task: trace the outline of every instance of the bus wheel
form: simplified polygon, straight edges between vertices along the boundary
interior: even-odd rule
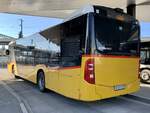
[[[144,82],[148,82],[150,79],[150,70],[146,69],[145,69],[141,71],[140,76],[142,81]]]
[[[45,91],[45,77],[43,72],[41,71],[38,73],[38,77],[37,84],[40,91],[43,92]]]
[[[12,67],[12,74],[15,74],[15,68],[13,64]]]
[[[13,76],[17,79],[20,79],[20,77],[16,75]]]
[[[19,76],[15,75],[15,68],[13,64],[12,66],[12,73],[16,79],[19,79]]]

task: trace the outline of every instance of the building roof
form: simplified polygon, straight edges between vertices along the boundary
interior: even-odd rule
[[[0,43],[8,43],[17,39],[14,38],[6,35],[0,34]]]

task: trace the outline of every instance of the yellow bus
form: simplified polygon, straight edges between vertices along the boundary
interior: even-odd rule
[[[139,53],[140,31],[139,22],[133,17],[128,15],[119,9],[115,9],[99,6],[93,6],[87,7],[72,15],[63,22],[57,25],[35,34],[25,38],[20,39],[15,42],[10,43],[10,62],[7,69],[15,75],[30,81],[37,84],[40,91],[44,91],[46,88],[68,97],[79,100],[86,101],[93,101],[127,94],[135,92],[139,89]]]

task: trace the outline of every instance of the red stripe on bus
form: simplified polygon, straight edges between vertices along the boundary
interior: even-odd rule
[[[127,56],[120,56],[108,55],[83,55],[83,57],[98,57],[111,58],[141,58],[139,57]]]
[[[64,67],[58,69],[60,70],[69,69],[74,69],[81,68],[81,66],[72,66],[68,67]]]
[[[81,68],[81,66],[69,66],[71,67],[66,67],[54,68],[49,67],[48,69],[51,70],[59,70],[70,69],[74,69]]]

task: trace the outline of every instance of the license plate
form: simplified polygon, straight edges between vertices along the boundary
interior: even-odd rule
[[[125,89],[125,85],[116,85],[118,86],[114,86],[114,90],[116,91]]]

